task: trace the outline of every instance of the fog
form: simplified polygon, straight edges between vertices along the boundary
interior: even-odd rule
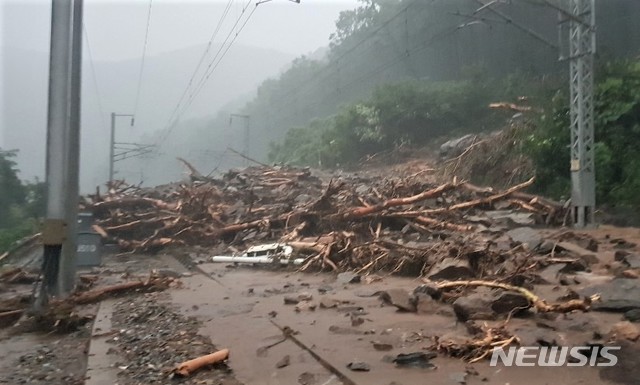
[[[409,138],[398,130],[421,132],[419,140],[432,140],[430,113],[452,108],[447,97],[470,81],[477,85],[462,94],[473,99],[481,115],[492,96],[500,99],[528,94],[543,86],[556,93],[568,89],[568,63],[557,58],[567,54],[568,34],[558,22],[558,9],[533,1],[495,2],[485,8],[470,0],[403,0],[373,1],[279,0],[263,1],[257,6],[255,0],[180,1],[85,1],[83,65],[81,187],[87,193],[108,180],[110,113],[135,114],[135,126],[124,116],[116,121],[116,141],[155,146],[149,154],[116,163],[116,178],[152,186],[186,177],[184,166],[175,158],[184,157],[206,175],[246,164],[235,150],[263,162],[273,161],[312,165],[341,164],[345,159],[362,155],[354,150],[354,142],[365,153],[405,142]],[[1,1],[2,19],[2,99],[0,148],[20,150],[17,159],[21,178],[29,180],[44,175],[50,2]],[[597,2],[597,64],[639,56],[640,31],[635,24],[640,14],[640,3],[633,0],[602,0]],[[456,81],[423,101],[435,111],[413,106],[425,119],[407,123],[414,110],[403,110],[388,121],[389,135],[380,135],[379,125],[358,140],[363,122],[376,122],[376,114],[394,111],[406,90],[431,83]],[[448,115],[438,134],[453,136],[465,130],[458,122],[466,112]],[[382,106],[369,117],[358,105],[373,94]],[[472,131],[497,129],[499,121],[467,128]],[[394,88],[375,94],[378,86],[398,84],[398,94]],[[350,107],[356,112],[343,114],[344,120],[330,121]],[[338,135],[343,135],[343,153],[338,152]],[[146,48],[147,16],[151,8]]]
[[[131,127],[125,119],[117,120],[117,142],[155,142],[159,131],[168,127],[169,119],[227,5],[228,1],[153,1],[137,112],[134,109],[150,1],[85,1],[84,16],[85,31],[83,53],[82,129],[81,184],[83,192],[90,191],[107,180],[110,113],[136,114],[135,126]],[[208,122],[207,116],[215,116],[224,107],[240,106],[254,94],[257,86],[267,78],[277,76],[296,57],[326,48],[340,11],[356,7],[356,0],[325,1],[321,0],[306,0],[299,4],[285,0],[274,0],[259,5],[193,102],[180,117],[180,122]],[[20,150],[17,160],[22,179],[43,178],[46,130],[48,58],[51,1],[4,1],[0,3],[2,26],[2,84],[0,148]],[[228,11],[198,74],[197,81],[238,20],[247,15],[254,7],[255,2],[231,1]],[[119,167],[117,177],[137,179],[144,171],[140,162]],[[184,125],[173,127],[169,142],[181,138]],[[156,183],[181,176],[160,171]],[[219,137],[222,148],[239,145]]]

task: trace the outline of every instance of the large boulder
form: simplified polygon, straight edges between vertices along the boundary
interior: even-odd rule
[[[631,279],[617,278],[606,283],[591,285],[579,291],[582,296],[590,296],[596,294],[600,294],[600,301],[594,302],[591,307],[593,310],[619,312],[625,312],[634,309],[640,309],[640,281]]]

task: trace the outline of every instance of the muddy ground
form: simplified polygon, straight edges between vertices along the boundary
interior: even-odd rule
[[[108,257],[100,271],[109,283],[159,268],[180,276],[182,286],[160,293],[136,294],[110,300],[84,310],[96,314],[97,321],[68,334],[25,333],[16,328],[3,330],[1,344],[4,353],[0,361],[0,384],[171,384],[175,383],[198,384],[406,384],[637,384],[640,352],[639,342],[624,341],[619,366],[607,369],[586,367],[537,368],[491,367],[486,359],[473,364],[439,354],[426,368],[399,366],[389,360],[401,353],[429,352],[435,339],[469,340],[467,324],[457,320],[450,305],[430,302],[417,312],[403,312],[379,299],[377,293],[397,289],[409,292],[421,283],[418,279],[387,276],[350,283],[332,274],[303,274],[281,269],[265,269],[204,262],[190,270],[170,255]],[[574,344],[606,340],[612,326],[622,320],[622,314],[592,311],[540,318],[536,314],[491,321],[476,321],[482,325],[504,325],[519,337],[523,344],[540,342]],[[186,379],[175,378],[170,370],[182,361],[224,347],[232,351],[227,365],[207,368]],[[630,240],[639,240],[638,230],[605,228],[590,232],[603,243],[614,234],[624,235]],[[534,292],[545,298],[555,299],[566,292],[562,285],[537,285]],[[329,365],[330,370],[308,351],[291,340],[281,341],[284,333],[278,328],[290,328],[298,341]],[[612,253],[605,245],[598,254],[605,266]],[[369,371],[353,371],[346,367],[352,362],[367,367]],[[285,299],[311,298],[298,306],[285,303]],[[203,262],[202,254],[193,259]]]
[[[175,278],[179,283],[161,292],[136,292],[108,297],[99,303],[77,306],[74,311],[92,320],[62,334],[54,329],[35,329],[22,320],[15,326],[0,328],[0,384],[49,384],[124,385],[152,384],[261,385],[294,384],[449,385],[464,384],[521,385],[564,384],[640,384],[640,314],[627,311],[640,308],[640,296],[629,295],[640,291],[640,229],[604,226],[583,232],[529,225],[518,227],[526,237],[540,238],[540,247],[522,253],[523,261],[536,263],[519,266],[537,280],[520,282],[549,303],[583,299],[615,286],[618,290],[584,312],[545,313],[527,309],[495,315],[489,302],[482,302],[495,294],[488,289],[461,289],[453,292],[460,298],[476,298],[468,302],[471,317],[462,317],[453,303],[411,293],[424,282],[421,278],[398,276],[382,270],[357,276],[308,270],[305,274],[292,268],[244,266],[212,263],[209,257],[230,250],[208,246],[199,248],[174,247],[153,255],[132,254],[104,256],[103,266],[80,273],[98,277],[95,287],[146,279],[151,271]],[[486,330],[502,330],[512,343],[527,346],[621,345],[618,365],[611,367],[490,367],[487,357],[474,362],[453,355],[442,346],[466,346],[479,341]],[[172,371],[179,363],[226,347],[231,351],[228,362],[205,368],[186,378],[177,377]],[[0,303],[30,296],[32,284],[0,282]],[[422,159],[400,165],[404,174],[421,175],[427,170]],[[509,239],[502,229],[500,240],[507,256],[528,242]],[[39,267],[37,256],[31,255],[13,263],[25,268]],[[403,241],[404,228],[393,241],[414,252],[429,253]],[[401,173],[391,166],[373,171],[370,176]],[[573,252],[556,247],[564,241],[577,248]],[[419,358],[404,365],[401,354]],[[461,279],[450,272],[445,280]],[[398,248],[397,258],[402,260],[402,248]],[[442,244],[433,236],[428,241]]]

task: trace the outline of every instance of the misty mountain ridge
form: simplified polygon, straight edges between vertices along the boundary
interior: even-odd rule
[[[48,84],[48,53],[6,46],[2,48],[4,84],[3,93],[5,103],[2,117],[5,147],[19,149],[18,164],[22,179],[43,178],[45,166],[46,124]],[[110,130],[110,113],[133,114],[141,59],[118,61],[94,61],[95,77],[98,85],[103,112],[101,116],[88,50],[85,44],[83,57],[81,187],[83,191],[89,191],[107,180]],[[137,141],[142,137],[148,137],[167,126],[168,120],[187,84],[205,48],[201,45],[146,57],[139,103],[134,128],[126,118],[117,119],[116,141],[123,142]],[[273,49],[234,44],[223,59],[181,120],[197,117],[211,116],[231,101],[248,98],[265,78],[277,76],[294,57]],[[216,45],[211,48],[198,73],[203,74],[220,45]],[[197,84],[201,75],[197,75],[192,83]]]

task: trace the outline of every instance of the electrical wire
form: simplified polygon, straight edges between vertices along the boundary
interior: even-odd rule
[[[229,13],[233,0],[229,0],[208,42],[206,47],[201,56],[184,90],[171,114],[168,120],[169,124],[175,115],[178,111],[180,106],[192,85],[195,78],[202,65],[206,56],[210,50],[214,40],[218,33],[225,19]]]
[[[193,101],[204,87],[206,83],[215,70],[224,58],[239,35],[245,27],[250,19],[257,8],[256,5],[249,14],[246,19],[229,44],[224,50],[222,54],[214,65],[210,69],[203,80],[195,90],[187,105],[181,113],[187,112],[186,111]]]
[[[241,21],[249,6],[253,0],[249,0],[241,11],[239,16],[211,61],[208,65],[203,75],[198,82],[194,89],[189,95],[188,100],[178,113],[168,121],[163,134],[157,143],[158,146],[167,140],[173,130],[177,125],[181,117],[188,109],[204,87],[231,47],[247,24],[257,8],[259,4],[255,4],[253,9],[248,15],[239,29],[235,31],[236,28]],[[227,46],[226,45],[234,32],[235,34]]]
[[[85,24],[83,22],[83,27],[84,37],[85,37],[91,70],[92,78],[94,84],[94,88],[96,95],[97,102],[100,115],[100,120],[104,130],[104,132],[107,132],[107,128],[106,123],[100,91],[98,84],[97,78],[91,46],[87,29]]]
[[[152,10],[152,1],[154,0],[149,0],[148,12],[147,15],[146,28],[143,47],[138,79],[138,83],[136,92],[136,96],[134,104],[133,113],[134,117],[136,115],[140,97],[143,75],[144,70],[144,66],[146,55],[150,25]]]

